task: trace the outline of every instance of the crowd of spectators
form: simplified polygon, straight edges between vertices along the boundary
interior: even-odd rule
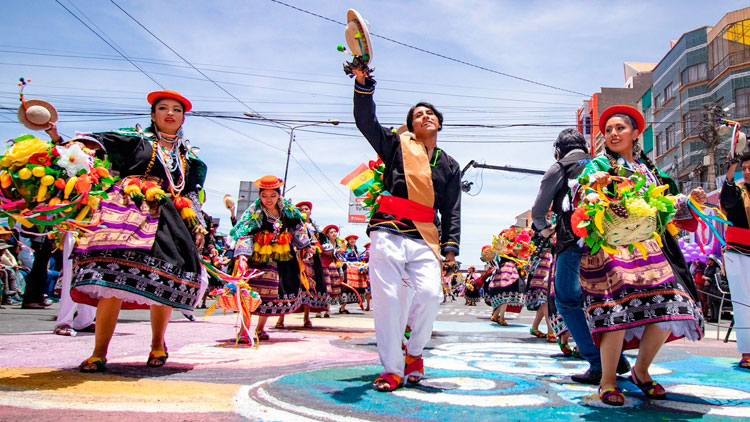
[[[716,323],[719,317],[724,310],[720,310],[722,296],[729,291],[728,283],[723,263],[720,257],[712,254],[706,258],[705,263],[699,260],[695,260],[691,265],[691,271],[698,291],[703,313],[707,321]],[[730,306],[729,296],[727,295],[724,302],[728,306]]]
[[[56,288],[59,280],[62,261],[61,251],[54,248],[52,241],[45,236],[26,237],[15,231],[11,231],[7,226],[0,226],[0,296],[1,306],[18,305],[25,309],[40,309],[49,306],[55,301],[59,300],[59,288]]]

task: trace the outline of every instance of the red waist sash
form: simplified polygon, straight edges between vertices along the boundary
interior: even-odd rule
[[[728,243],[737,244],[745,246],[750,247],[750,229],[745,229],[732,226],[728,226],[726,234],[726,242]]]
[[[380,195],[379,202],[378,212],[390,214],[400,219],[407,219],[419,222],[434,222],[435,214],[435,210],[432,208],[408,199],[389,195]]]

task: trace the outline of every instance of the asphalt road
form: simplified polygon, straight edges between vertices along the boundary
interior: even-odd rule
[[[314,329],[302,329],[301,314],[288,316],[285,330],[270,329],[271,340],[256,348],[233,345],[236,315],[218,313],[191,323],[175,311],[167,335],[170,358],[165,368],[145,368],[150,336],[147,311],[123,311],[109,353],[106,373],[81,375],[74,367],[91,353],[94,335],[81,332],[77,337],[60,337],[51,333],[57,306],[44,310],[0,309],[0,420],[83,420],[114,421],[144,419],[151,421],[215,420],[220,421],[294,421],[317,420],[344,421],[385,420],[393,421],[432,420],[576,420],[599,421],[630,419],[652,420],[711,421],[750,416],[750,373],[737,369],[735,343],[715,341],[715,330],[698,343],[677,341],[662,348],[651,374],[669,390],[669,401],[651,402],[624,377],[620,384],[626,391],[626,405],[620,409],[606,408],[596,400],[594,387],[570,383],[569,375],[585,370],[586,362],[562,357],[557,346],[528,335],[532,314],[525,310],[505,328],[489,321],[490,308],[483,304],[467,308],[462,299],[442,305],[425,358],[427,378],[418,386],[409,386],[389,395],[372,391],[371,382],[381,371],[375,347],[371,313],[348,306],[352,314],[313,319]],[[627,352],[633,361],[636,352]]]

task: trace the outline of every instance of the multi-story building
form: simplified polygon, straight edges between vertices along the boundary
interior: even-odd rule
[[[594,93],[590,99],[584,101],[583,106],[577,110],[577,126],[579,131],[583,133],[588,142],[592,155],[598,154],[604,147],[604,137],[598,129],[599,117],[604,110],[613,105],[621,104],[636,105],[647,90],[651,87],[652,79],[650,70],[655,66],[651,63],[644,63],[626,62],[624,66],[626,83],[625,87],[619,88],[602,87],[600,92]]]
[[[709,109],[723,111],[727,117],[745,124],[750,122],[750,7],[728,13],[713,27],[703,27],[685,33],[676,41],[654,70],[652,93],[654,143],[656,164],[680,181],[682,190],[686,191],[701,184],[708,190],[716,188],[715,177],[719,175],[729,147],[730,135],[717,132],[719,126]],[[706,145],[715,145],[712,149]]]
[[[702,128],[704,105],[710,102],[707,75],[707,37],[710,27],[702,27],[684,34],[675,42],[671,42],[671,48],[653,70],[652,103],[653,129],[654,135],[654,154],[657,166],[678,180],[685,181],[698,178],[703,164],[704,145],[699,137]]]

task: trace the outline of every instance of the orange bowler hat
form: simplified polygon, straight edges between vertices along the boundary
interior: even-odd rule
[[[643,115],[639,110],[632,106],[626,105],[614,105],[604,110],[601,115],[599,121],[599,129],[603,135],[605,132],[606,124],[610,117],[616,114],[625,114],[633,118],[636,123],[636,128],[641,134],[645,128],[645,119]]]
[[[184,108],[184,112],[188,112],[192,109],[192,105],[190,101],[185,97],[176,91],[170,90],[161,90],[159,91],[154,91],[148,94],[147,97],[148,103],[152,105],[160,98],[170,98],[175,100],[181,103]]]
[[[275,189],[279,188],[284,185],[284,181],[276,176],[270,175],[266,175],[254,181],[254,185],[260,189]]]

